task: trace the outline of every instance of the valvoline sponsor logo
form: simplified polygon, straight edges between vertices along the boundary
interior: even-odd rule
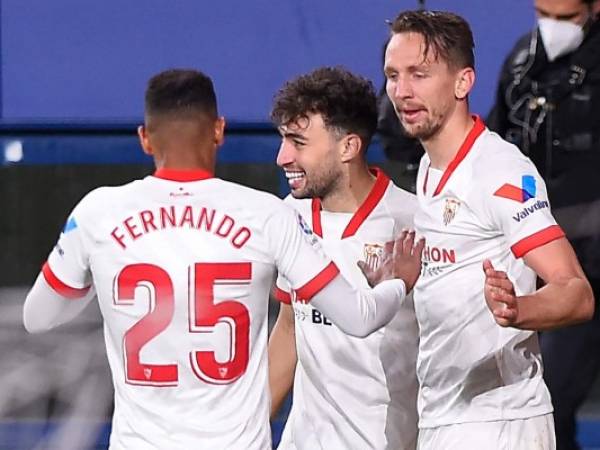
[[[523,203],[535,197],[536,193],[536,181],[534,177],[530,175],[524,175],[522,178],[521,188],[508,183],[507,183],[500,187],[494,194],[496,196],[505,198]]]
[[[549,208],[549,203],[545,200],[539,200],[530,206],[524,208],[511,217],[517,222],[521,222],[520,221],[526,218],[531,214],[539,210]]]
[[[535,178],[531,175],[523,175],[522,180],[521,187],[519,187],[506,183],[495,192],[494,195],[500,197],[509,199],[520,203],[524,203],[531,199],[534,199],[537,191]],[[539,210],[549,208],[549,202],[546,200],[538,200],[531,205],[525,207],[512,216],[513,220],[519,222]]]

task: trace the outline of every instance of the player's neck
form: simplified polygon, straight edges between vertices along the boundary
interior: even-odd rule
[[[447,121],[439,132],[430,139],[421,142],[430,159],[432,168],[441,170],[445,170],[460,148],[473,126],[474,121],[470,114],[456,111]]]
[[[349,213],[354,213],[362,205],[374,186],[376,178],[369,170],[367,164],[362,162],[355,166],[349,166],[344,176],[333,191],[321,199],[321,203],[323,211]]]
[[[155,164],[157,169],[182,170],[203,170],[214,173],[215,169],[215,156],[209,154],[210,152],[187,151],[180,149],[176,152],[165,152],[160,159],[155,157]]]

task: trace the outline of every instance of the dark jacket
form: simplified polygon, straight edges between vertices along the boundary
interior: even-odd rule
[[[405,135],[401,124],[392,104],[383,87],[378,96],[378,121],[377,130],[382,147],[386,155],[389,159],[403,162],[407,164],[417,166],[424,152],[423,148],[418,140]]]
[[[572,243],[589,278],[600,279],[600,20],[595,20],[580,47],[574,52],[549,62],[536,31],[520,38],[504,63],[496,96],[496,102],[487,120],[488,127],[515,144],[530,157],[546,181],[554,215]]]

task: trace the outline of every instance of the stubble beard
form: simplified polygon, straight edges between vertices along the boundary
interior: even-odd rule
[[[308,173],[305,175],[306,179],[305,187],[301,190],[295,191],[292,190],[291,194],[295,199],[318,198],[323,199],[335,190],[340,179],[341,181],[342,174],[340,170],[328,169],[325,172],[309,177]]]
[[[421,141],[426,141],[430,139],[438,133],[442,126],[441,118],[438,118],[438,120],[428,118],[424,122],[416,124],[407,124],[403,122],[401,118],[399,118],[404,130],[403,130],[405,135],[411,138],[417,139]]]

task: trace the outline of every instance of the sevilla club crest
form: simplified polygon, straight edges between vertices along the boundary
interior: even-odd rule
[[[377,244],[364,244],[364,261],[372,270],[376,270],[379,266],[380,263],[383,258],[384,254],[384,246]]]
[[[459,208],[461,203],[458,199],[452,198],[447,198],[446,201],[443,213],[443,222],[446,227],[453,219],[454,219]]]

